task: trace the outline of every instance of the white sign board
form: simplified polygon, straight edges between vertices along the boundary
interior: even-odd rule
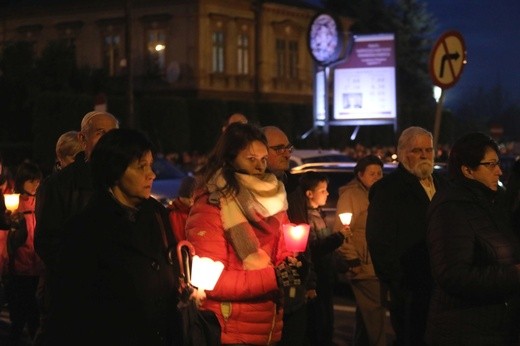
[[[323,124],[319,122],[324,122],[327,118],[327,113],[325,103],[325,71],[323,70],[315,73],[315,91],[314,95],[315,99],[314,103],[315,107],[315,121],[319,121],[317,122],[321,125]]]
[[[334,69],[334,120],[369,120],[374,121],[381,120],[386,121],[396,118],[396,94],[394,34],[374,34],[372,35],[355,35],[353,48],[349,58],[346,62],[339,65]]]

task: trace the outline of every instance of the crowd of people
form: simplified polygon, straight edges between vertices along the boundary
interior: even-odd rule
[[[296,183],[288,181],[289,159],[294,148],[286,134],[278,127],[252,125],[243,114],[232,114],[224,125],[215,146],[205,159],[193,163],[186,154],[184,167],[193,174],[184,179],[172,204],[167,208],[149,196],[155,177],[152,167],[155,153],[151,140],[138,130],[120,128],[117,118],[103,110],[86,113],[78,131],[65,132],[56,142],[56,170],[45,178],[37,165],[29,161],[22,163],[11,177],[0,163],[2,194],[20,193],[18,210],[9,211],[0,197],[0,266],[11,319],[10,344],[19,345],[25,328],[34,345],[185,345],[186,320],[178,302],[191,298],[197,309],[211,315],[220,345],[333,345],[334,323],[334,283],[339,274],[349,281],[357,305],[353,345],[387,345],[385,322],[388,310],[397,345],[518,345],[520,341],[520,246],[518,189],[505,190],[499,186],[501,149],[493,139],[483,133],[470,133],[459,138],[449,150],[447,178],[433,171],[435,155],[432,133],[420,127],[410,127],[401,132],[395,153],[388,149],[389,156],[358,150],[354,178],[339,190],[335,222],[327,225],[321,209],[328,197],[328,176],[308,171]],[[213,289],[204,291],[193,286],[190,298],[183,296],[175,250],[178,243],[188,241],[197,255],[223,263],[223,271]],[[282,227],[289,223],[310,225],[306,250],[295,252],[287,247]],[[385,156],[400,163],[395,171],[383,177]],[[344,212],[351,215],[349,222],[342,219]]]

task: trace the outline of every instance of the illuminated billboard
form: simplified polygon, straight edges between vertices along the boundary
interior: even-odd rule
[[[394,123],[396,116],[396,95],[394,34],[371,34],[369,35],[355,35],[352,51],[347,61],[336,66],[334,70],[334,101],[333,123],[372,124]]]

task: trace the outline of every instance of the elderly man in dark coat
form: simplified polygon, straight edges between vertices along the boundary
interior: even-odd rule
[[[366,232],[367,242],[376,273],[382,284],[388,288],[386,293],[387,302],[391,315],[391,320],[396,336],[396,345],[418,345],[425,344],[423,340],[431,291],[433,285],[426,242],[426,231],[427,227],[426,216],[427,209],[434,194],[446,185],[445,180],[433,173],[434,161],[434,150],[431,132],[419,127],[411,127],[403,130],[398,143],[398,155],[400,163],[397,170],[374,184],[370,192]]]

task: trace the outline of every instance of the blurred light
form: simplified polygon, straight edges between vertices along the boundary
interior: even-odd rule
[[[433,94],[434,98],[436,101],[438,103],[442,93],[442,88],[441,88],[437,86],[433,86]]]
[[[156,52],[157,51],[161,51],[165,49],[165,45],[161,44],[157,44],[155,47]]]

